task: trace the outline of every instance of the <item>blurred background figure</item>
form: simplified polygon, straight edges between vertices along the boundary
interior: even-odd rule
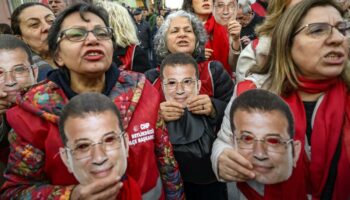
[[[152,35],[150,25],[147,21],[143,19],[142,10],[143,9],[137,8],[133,11],[133,15],[137,30],[137,34],[138,38],[141,43],[141,45],[147,53],[148,58],[152,63],[152,55],[151,51],[152,45]]]
[[[67,7],[68,7],[68,0],[48,0],[48,4],[49,6],[56,16],[61,12]]]
[[[238,22],[242,25],[241,34],[240,33],[242,47],[244,48],[252,41],[257,38],[257,35],[255,31],[256,26],[260,24],[264,21],[264,17],[262,17],[256,14],[252,9],[250,5],[250,1],[248,0],[239,0],[238,3],[238,10],[236,18]]]
[[[10,25],[4,23],[0,23],[0,34],[12,34],[12,31]]]
[[[266,15],[269,2],[269,0],[257,0],[252,4],[251,8],[252,6],[253,11],[259,15],[260,16],[264,17]]]
[[[119,68],[125,70],[129,70],[143,73],[152,67],[148,57],[146,50],[141,47],[137,35],[137,30],[135,25],[131,17],[126,9],[117,2],[104,1],[100,1],[96,4],[103,7],[108,11],[110,24],[114,31],[116,47],[113,54],[113,62],[118,63]]]

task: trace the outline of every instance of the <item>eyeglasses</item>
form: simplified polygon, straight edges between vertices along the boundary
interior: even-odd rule
[[[313,23],[307,24],[294,33],[294,36],[301,32],[302,30],[306,29],[306,34],[310,35],[312,37],[317,38],[321,38],[330,36],[332,33],[333,28],[337,29],[343,36],[349,36],[350,34],[350,23],[346,21],[342,21],[344,22],[340,22],[334,26],[327,23]]]
[[[6,82],[5,81],[5,77],[7,73],[9,73],[14,77],[17,79],[24,78],[24,77],[28,77],[30,74],[30,67],[28,67],[24,65],[19,65],[12,68],[12,69],[7,71],[0,67],[0,83]]]
[[[293,142],[293,139],[284,139],[280,136],[268,135],[261,139],[257,139],[254,135],[246,133],[242,133],[241,135],[235,134],[238,145],[238,148],[245,149],[253,149],[254,147],[255,142],[262,142],[265,148],[268,152],[272,152],[283,153],[286,149],[287,144]]]
[[[224,11],[222,10],[227,9],[231,11],[238,9],[236,8],[237,6],[235,2],[231,2],[227,4],[221,3],[219,3],[213,6],[219,11]]]
[[[71,150],[69,147],[65,147],[68,151],[72,153],[73,157],[78,160],[89,158],[91,157],[91,150],[95,145],[100,144],[102,145],[103,152],[107,152],[112,151],[118,149],[122,147],[122,139],[123,139],[126,132],[121,132],[120,134],[114,133],[116,132],[111,132],[103,137],[99,142],[86,141],[78,142]]]
[[[65,38],[73,42],[77,42],[85,40],[87,37],[89,32],[93,33],[94,36],[99,40],[108,40],[112,38],[113,36],[113,29],[109,27],[97,27],[92,30],[89,31],[84,28],[70,28],[62,31],[59,35],[57,42],[58,43],[63,39]]]
[[[190,78],[186,78],[184,79],[179,82],[177,80],[175,80],[171,79],[166,82],[163,82],[163,83],[166,87],[167,89],[171,90],[175,90],[177,87],[179,83],[180,83],[180,84],[182,88],[186,88],[187,89],[192,87],[193,85],[197,80],[197,79]]]

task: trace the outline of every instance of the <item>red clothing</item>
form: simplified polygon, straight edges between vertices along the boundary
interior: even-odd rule
[[[134,57],[136,46],[137,45],[131,45],[127,47],[127,50],[125,55],[121,56],[119,56],[119,58],[123,64],[123,65],[120,66],[120,69],[126,70],[130,70],[133,71],[133,63]]]
[[[58,155],[59,149],[63,144],[59,136],[57,124],[60,111],[65,104],[69,101],[64,92],[58,85],[50,81],[46,81],[39,84],[24,95],[19,105],[8,111],[7,119],[15,131],[14,140],[11,144],[15,150],[28,147],[27,153],[17,157],[18,152],[11,152],[9,162],[15,167],[6,174],[8,180],[2,189],[5,199],[18,193],[21,186],[25,183],[29,186],[21,187],[22,193],[31,193],[30,197],[34,199],[38,195],[46,197],[54,196],[53,191],[58,189],[61,193],[56,192],[56,196],[65,195],[71,190],[67,186],[78,184],[73,175],[69,173]],[[120,111],[123,121],[123,125],[129,136],[129,152],[127,174],[135,179],[140,186],[142,194],[148,193],[153,199],[164,198],[159,172],[162,174],[163,185],[169,199],[177,199],[181,198],[182,185],[172,185],[171,180],[180,180],[177,165],[173,156],[171,146],[166,131],[162,127],[162,122],[158,116],[159,96],[156,90],[145,79],[143,75],[127,71],[121,71],[118,80],[108,96],[113,99]],[[53,185],[44,185],[45,188],[26,188],[38,182],[42,184],[48,182]]]
[[[117,199],[118,200],[141,200],[141,193],[140,189],[138,185],[135,181],[134,179],[129,176],[123,181],[123,185],[118,194]]]
[[[221,62],[226,70],[231,77],[232,75],[232,70],[228,62],[230,49],[229,48],[229,41],[228,32],[226,28],[216,22],[213,16],[210,16],[204,25],[205,28],[209,37],[209,38],[206,44],[205,48],[208,48],[213,49],[213,53],[210,59],[211,60],[216,60]]]
[[[266,10],[260,3],[256,2],[252,4],[251,7],[253,11],[257,14],[262,17],[265,17],[267,12]]]
[[[350,192],[348,188],[350,184],[350,151],[346,149],[350,146],[349,130],[345,127],[350,125],[350,95],[343,81],[336,79],[333,84],[323,85],[320,83],[313,85],[319,88],[321,87],[325,94],[319,106],[315,108],[314,114],[315,118],[312,130],[312,137],[311,160],[309,159],[305,150],[301,152],[299,159],[291,177],[285,182],[272,186],[265,186],[265,192],[269,191],[283,196],[270,197],[270,199],[299,199],[311,193],[313,199],[320,199],[322,193],[328,177],[331,164],[335,154],[338,142],[341,148],[337,167],[337,171],[332,199],[346,199],[350,197]],[[294,115],[295,121],[295,134],[294,139],[301,141],[303,148],[305,145],[306,123],[306,117],[303,104],[296,90],[290,95],[283,98],[290,107]],[[237,87],[237,95],[248,89],[257,88],[252,81],[242,81]],[[299,87],[312,93],[317,91],[313,88],[309,88]],[[241,184],[246,192],[249,186]],[[292,196],[296,193],[301,193],[302,197]],[[290,193],[290,188],[293,188],[293,193]],[[275,186],[276,190],[270,190]],[[253,194],[251,193],[246,196]]]

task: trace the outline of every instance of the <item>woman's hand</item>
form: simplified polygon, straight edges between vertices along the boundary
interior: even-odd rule
[[[205,59],[208,60],[209,60],[213,53],[213,49],[207,48],[205,48]]]
[[[183,114],[184,112],[184,106],[181,104],[177,102],[171,101],[165,101],[160,104],[160,112],[161,116],[164,120],[166,122],[178,120]]]
[[[116,199],[117,195],[118,195],[119,191],[123,185],[119,178],[111,177],[105,177],[107,178],[96,180],[90,184],[84,185],[80,184],[75,187],[72,191],[70,198],[72,200],[88,200],[109,199]]]
[[[216,113],[215,109],[209,96],[204,94],[200,95],[198,95],[190,98],[187,103],[188,103],[187,107],[189,111],[195,114],[204,115],[212,117],[215,117]]]
[[[0,115],[5,113],[9,108],[11,106],[11,102],[9,101],[8,101],[7,97],[7,93],[3,92],[0,92]]]
[[[235,150],[233,149],[227,148],[219,155],[218,160],[218,172],[219,178],[220,178],[228,182],[236,181],[237,182],[244,182],[253,179],[256,175],[251,171],[253,168],[252,164]]]

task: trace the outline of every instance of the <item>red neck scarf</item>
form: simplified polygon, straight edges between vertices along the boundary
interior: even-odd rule
[[[118,200],[141,200],[141,191],[139,186],[130,176],[126,176],[128,177],[123,181],[123,185],[121,189],[118,194],[117,199]]]
[[[229,74],[231,77],[232,75],[232,70],[229,64],[228,65],[229,51],[229,42],[228,33],[227,29],[223,26],[217,23],[216,22],[213,16],[211,15],[208,19],[204,25],[205,28],[209,37],[205,47],[208,48],[213,49],[213,53],[210,59],[211,60],[217,60],[221,62],[226,70]]]
[[[328,173],[341,135],[345,117],[344,113],[346,105],[347,91],[346,87],[343,81],[339,79],[336,79],[324,81],[318,81],[308,80],[304,78],[299,78],[303,86],[298,89],[310,93],[315,93],[324,92],[324,96],[322,101],[317,109],[312,130],[312,136],[311,141],[312,145],[311,152],[311,161],[305,161],[307,157],[305,151],[301,151],[301,159],[298,160],[298,165],[304,166],[307,177],[307,184],[311,187],[309,190],[314,198],[320,198],[328,177]],[[303,103],[296,90],[289,96],[284,98],[289,105],[295,118],[295,139],[301,141],[303,146],[305,145],[306,121],[306,117]],[[341,161],[338,161],[338,165],[350,164]],[[338,170],[338,174],[342,175]]]

